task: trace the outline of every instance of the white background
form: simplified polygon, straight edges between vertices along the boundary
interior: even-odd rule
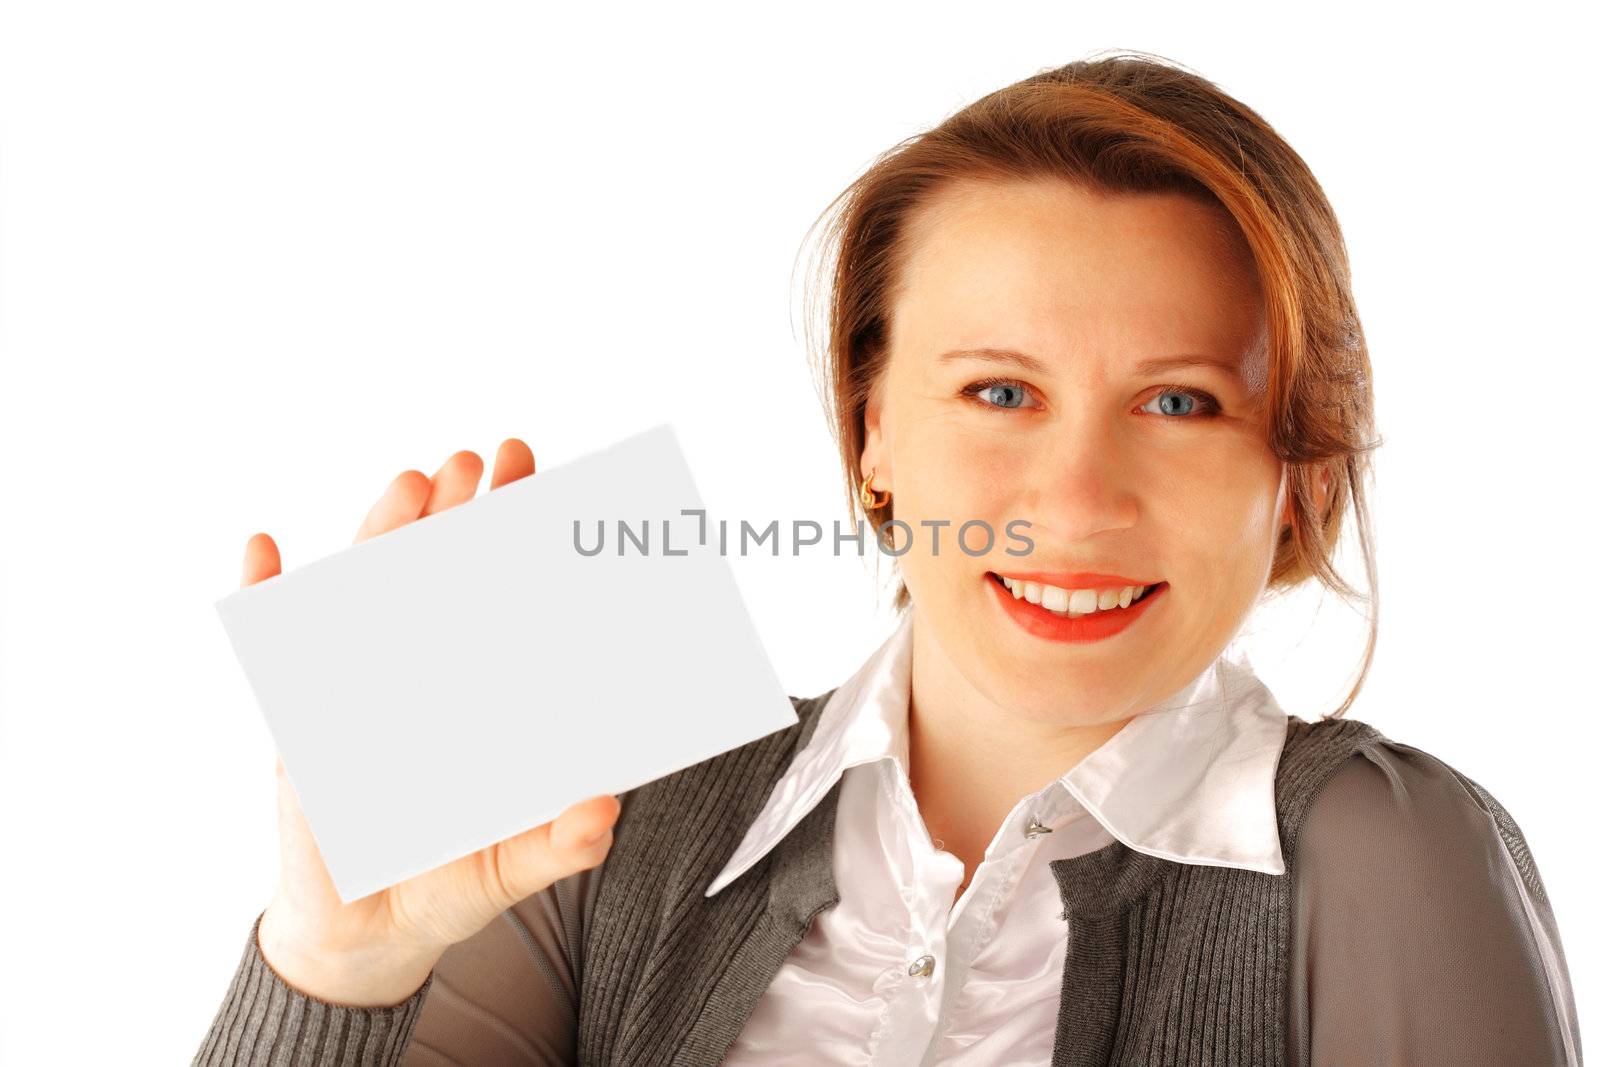
[[[1351,715],[1443,758],[1493,791],[1521,823],[1551,890],[1580,1003],[1600,985],[1600,923],[1588,906],[1594,866],[1594,406],[1592,114],[1584,36],[1539,4],[1520,4],[1485,21],[1399,9],[1071,5],[726,7],[383,3],[5,5],[0,23],[0,450],[4,465],[0,587],[0,1059],[7,1063],[184,1063],[200,1042],[276,875],[273,750],[212,605],[237,584],[246,538],[269,531],[290,568],[343,547],[391,477],[520,435],[545,469],[666,418],[676,422],[709,507],[753,519],[844,518],[841,478],[801,345],[804,235],[820,211],[879,152],[992,89],[1103,47],[1145,48],[1192,66],[1264,114],[1312,165],[1343,221],[1374,364],[1381,433],[1376,512],[1382,624],[1376,667]],[[889,571],[817,552],[732,561],[787,690],[809,696],[845,679],[887,631]],[[1358,657],[1359,619],[1312,596],[1251,655],[1284,707],[1310,719],[1335,705]]]

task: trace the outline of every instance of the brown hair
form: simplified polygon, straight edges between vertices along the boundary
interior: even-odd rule
[[[937,190],[955,180],[1065,179],[1105,193],[1179,192],[1219,205],[1233,217],[1250,248],[1265,296],[1269,336],[1267,399],[1270,448],[1288,466],[1294,523],[1280,532],[1266,589],[1283,592],[1314,577],[1341,597],[1369,603],[1366,646],[1355,684],[1331,718],[1349,709],[1370,670],[1377,634],[1377,583],[1365,490],[1374,419],[1369,357],[1353,299],[1347,254],[1334,212],[1305,162],[1260,116],[1196,73],[1149,53],[1117,51],[1046,70],[983,97],[926,131],[909,137],[883,153],[824,210],[823,278],[816,283],[828,293],[819,371],[821,391],[842,459],[852,517],[859,505],[865,405],[887,362],[889,317],[904,261],[906,218]],[[1331,562],[1347,510],[1353,509],[1370,594],[1361,595],[1338,574]],[[1323,513],[1316,516],[1313,481],[1320,463],[1326,463],[1330,480]],[[892,500],[865,515],[875,532],[892,518]],[[903,580],[894,600],[898,612],[910,603]]]

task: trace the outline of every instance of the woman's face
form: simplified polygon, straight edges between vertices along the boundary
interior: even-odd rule
[[[891,313],[889,359],[867,410],[862,472],[876,470],[873,487],[892,492],[894,516],[912,527],[909,549],[898,560],[918,617],[956,671],[994,703],[1030,718],[1080,724],[1128,718],[1171,696],[1196,676],[1233,637],[1266,585],[1278,529],[1288,520],[1283,464],[1268,450],[1265,412],[1266,334],[1263,299],[1247,245],[1224,210],[1175,194],[1099,195],[1061,181],[956,184],[945,188],[911,220],[903,284]],[[1049,591],[1037,608],[1014,597],[996,575],[1062,576],[1091,571],[1161,584],[1127,627],[1098,641],[1063,640]],[[954,534],[968,520],[984,520],[997,536],[986,555],[960,550]],[[1007,555],[1022,544],[1005,531],[1018,518],[1033,546],[1027,555]],[[1046,583],[1062,588],[1111,588],[1110,582]],[[982,550],[982,528],[973,527],[966,543]],[[928,523],[941,523],[937,554]]]

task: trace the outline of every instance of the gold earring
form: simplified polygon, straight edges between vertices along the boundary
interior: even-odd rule
[[[875,466],[862,484],[859,495],[859,500],[863,511],[870,512],[884,506],[889,498],[889,492],[882,492],[881,499],[875,499],[876,494],[882,491],[872,489],[872,482],[875,475]]]

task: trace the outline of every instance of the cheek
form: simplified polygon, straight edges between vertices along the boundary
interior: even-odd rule
[[[1169,531],[1175,560],[1182,560],[1190,589],[1203,590],[1220,604],[1251,596],[1268,570],[1276,538],[1275,510],[1277,483],[1277,469],[1257,471],[1249,458],[1239,457],[1232,467],[1212,468],[1233,472],[1229,477],[1206,476],[1189,479],[1182,491],[1167,495],[1162,526]]]
[[[949,421],[932,420],[903,439],[904,448],[897,449],[896,486],[906,511],[920,517],[953,519],[988,518],[1011,494],[1019,468],[1018,445],[1002,434],[975,432]]]
[[[1242,449],[1218,469],[1230,473],[1214,487],[1218,497],[1227,500],[1230,506],[1222,511],[1223,523],[1231,525],[1241,552],[1252,553],[1260,551],[1263,542],[1269,547],[1275,542],[1277,499],[1282,473],[1281,464],[1263,445],[1252,449]]]

